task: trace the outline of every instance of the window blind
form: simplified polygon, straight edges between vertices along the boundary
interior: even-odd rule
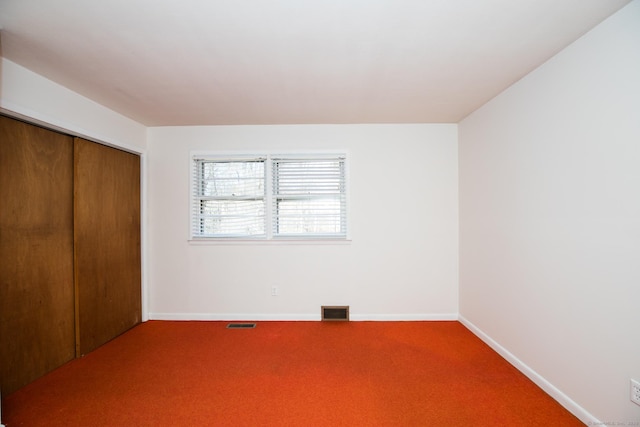
[[[340,156],[329,158],[273,158],[271,162],[272,170],[272,233],[274,237],[300,236],[309,237],[328,237],[345,238],[347,229],[345,157]]]
[[[192,237],[264,237],[266,233],[266,181],[265,158],[237,159],[221,159],[193,158],[192,195]]]

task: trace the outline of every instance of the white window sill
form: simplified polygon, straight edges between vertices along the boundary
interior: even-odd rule
[[[201,239],[194,239],[188,240],[189,245],[199,246],[218,245],[273,245],[349,245],[353,241],[350,239],[315,239],[293,238],[269,239],[255,239],[233,238],[203,238]]]

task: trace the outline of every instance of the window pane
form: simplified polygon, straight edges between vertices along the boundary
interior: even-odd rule
[[[202,160],[194,159],[194,170],[195,190],[193,210],[193,235],[199,237],[222,237],[265,236],[265,165],[264,160]]]
[[[205,162],[201,163],[201,174],[200,191],[202,196],[264,196],[264,162],[260,161],[251,161],[249,162]]]
[[[200,216],[199,226],[201,235],[211,236],[216,235],[264,235],[265,231],[265,204],[263,200],[255,201],[208,200],[201,202]]]
[[[344,237],[346,233],[346,211],[345,168],[344,158],[337,157],[325,159],[292,159],[282,158],[273,160],[273,197],[274,219],[273,230],[274,236],[283,236],[287,235],[319,237],[324,236]]]
[[[286,200],[278,200],[277,205],[278,216],[277,231],[278,234],[338,234],[342,233],[342,226],[343,222],[341,212],[341,203],[339,199],[331,199]]]
[[[310,160],[308,161],[280,161],[276,163],[277,173],[277,193],[281,195],[308,194],[335,194],[341,192],[344,180],[343,167],[342,162],[337,160]]]

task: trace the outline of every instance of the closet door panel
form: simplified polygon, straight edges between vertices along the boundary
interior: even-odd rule
[[[74,177],[75,187],[74,210],[75,278],[77,313],[77,323],[76,342],[78,355],[85,354],[141,322],[140,166],[140,156],[77,138],[74,145]]]
[[[73,251],[73,141],[71,137],[8,118],[0,116],[0,381],[3,395],[7,395],[75,357]]]

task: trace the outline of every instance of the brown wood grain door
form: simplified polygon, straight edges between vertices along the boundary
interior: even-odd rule
[[[5,117],[0,116],[0,382],[2,395],[5,396],[75,357],[73,251],[73,141],[71,137]]]
[[[76,343],[78,355],[85,354],[141,322],[141,243],[140,220],[140,156],[81,139],[75,137],[74,154],[74,227],[75,281],[77,312],[76,325]]]

